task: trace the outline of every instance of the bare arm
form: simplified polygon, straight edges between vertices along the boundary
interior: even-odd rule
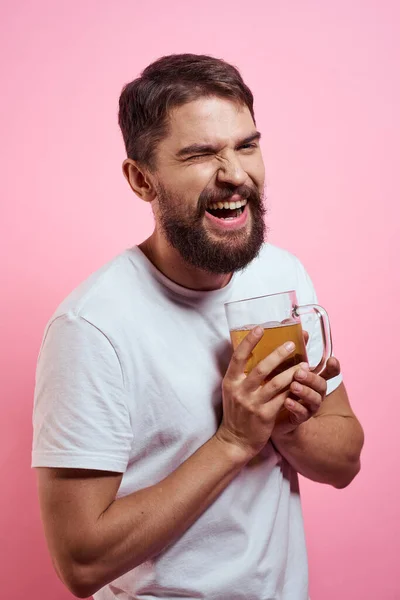
[[[296,427],[293,431],[287,433],[272,435],[273,442],[279,451],[300,474],[314,481],[330,484],[338,488],[346,487],[354,478],[360,470],[360,455],[364,440],[364,435],[360,424],[351,408],[345,387],[342,383],[337,389],[325,398],[316,414]]]
[[[70,590],[79,597],[88,597],[104,585],[155,555],[178,538],[216,498],[236,475],[247,461],[249,457],[236,446],[226,444],[213,437],[174,472],[160,483],[138,491],[120,499],[115,498],[122,476],[115,473],[69,469],[38,468],[40,502],[48,545],[58,574]]]
[[[171,474],[157,484],[116,499],[116,495],[121,481],[121,475],[107,472],[49,468],[38,468],[39,495],[46,536],[55,567],[60,577],[71,591],[79,597],[87,597],[111,581],[157,554],[180,537],[218,496],[251,458],[257,454],[269,439],[278,413],[288,395],[288,388],[294,376],[294,369],[283,372],[264,385],[265,378],[282,362],[286,360],[292,349],[282,346],[263,361],[246,377],[243,373],[247,358],[263,333],[251,332],[236,349],[223,382],[223,420],[216,434]]]

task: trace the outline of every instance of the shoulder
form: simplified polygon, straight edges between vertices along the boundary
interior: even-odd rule
[[[76,287],[59,305],[50,319],[49,324],[66,316],[80,320],[85,320],[102,329],[102,324],[124,312],[124,307],[138,295],[139,287],[136,283],[140,276],[135,268],[135,263],[131,250],[126,250],[95,271]]]

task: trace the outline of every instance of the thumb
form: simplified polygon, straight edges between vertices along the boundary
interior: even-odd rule
[[[261,411],[265,419],[275,419],[279,412],[284,406],[285,401],[289,395],[290,391],[288,390],[276,396],[262,405]]]

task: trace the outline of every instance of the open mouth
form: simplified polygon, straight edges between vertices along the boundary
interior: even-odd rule
[[[212,203],[207,207],[206,211],[215,217],[220,219],[227,220],[235,219],[241,216],[247,203],[247,199],[244,199],[236,201],[223,201]]]

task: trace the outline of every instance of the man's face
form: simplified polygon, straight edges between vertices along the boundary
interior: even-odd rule
[[[244,268],[257,254],[264,240],[265,228],[263,217],[265,211],[262,200],[264,181],[264,166],[259,145],[259,136],[248,108],[225,99],[210,97],[199,99],[172,110],[170,114],[168,136],[157,145],[155,158],[157,170],[153,173],[157,195],[153,205],[156,222],[171,246],[175,248],[188,264],[212,273],[227,273]]]

